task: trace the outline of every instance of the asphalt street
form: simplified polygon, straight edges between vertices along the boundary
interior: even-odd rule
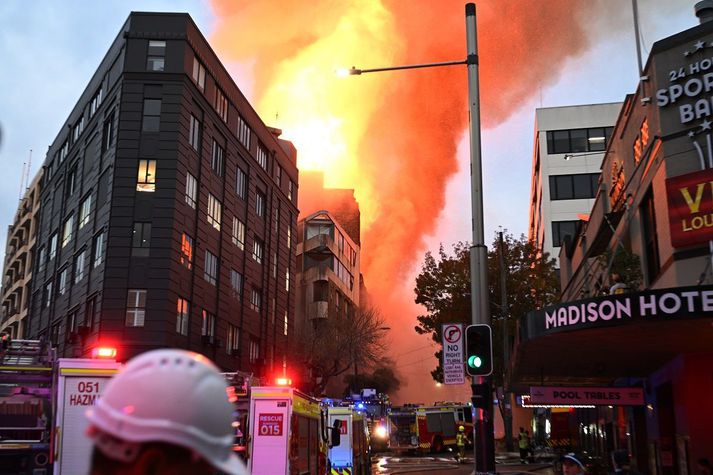
[[[461,464],[457,463],[450,453],[431,456],[402,456],[386,454],[376,455],[372,460],[372,475],[392,475],[401,474],[418,475],[422,474],[435,475],[441,474],[454,475],[469,475],[474,472],[473,458],[468,458]],[[513,475],[524,474],[551,475],[555,474],[549,464],[537,464],[525,465],[513,463],[498,463],[496,469],[498,473]]]

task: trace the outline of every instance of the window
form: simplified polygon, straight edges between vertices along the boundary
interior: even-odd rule
[[[192,75],[193,79],[197,85],[203,91],[205,87],[205,75],[206,73],[204,65],[200,62],[196,56],[194,56],[193,71]]]
[[[286,336],[288,335],[288,312],[289,311],[285,310],[284,317],[284,324],[283,335]]]
[[[77,122],[75,124],[72,129],[72,135],[71,133],[73,143],[77,142],[77,141],[81,134],[84,128],[84,116],[81,116]]]
[[[278,189],[281,185],[282,174],[282,170],[281,166],[277,163],[275,161],[274,168],[274,180],[278,187]]]
[[[244,250],[245,234],[245,224],[241,220],[236,217],[233,218],[232,236],[232,240],[235,245],[242,250]]]
[[[97,111],[102,101],[102,88],[100,87],[96,93],[95,93],[90,102],[89,113],[89,117],[91,118]]]
[[[73,236],[73,215],[70,215],[64,223],[63,227],[62,240],[62,248],[66,247],[71,241]]]
[[[228,328],[226,344],[226,353],[231,355],[237,353],[239,346],[239,328],[231,324],[228,324]]]
[[[53,285],[51,281],[45,284],[44,293],[44,298],[45,308],[49,308],[51,304],[53,295]]]
[[[65,266],[60,272],[59,278],[58,293],[60,295],[64,295],[68,289],[69,271],[69,266]]]
[[[67,158],[69,149],[69,144],[68,140],[65,140],[59,152],[59,162],[61,163]]]
[[[294,184],[292,180],[289,180],[288,185],[288,199],[292,201],[294,201],[293,198]]]
[[[552,239],[554,247],[561,247],[564,241],[565,236],[569,236],[573,238],[576,234],[579,221],[577,220],[570,221],[552,221],[552,232],[553,234]]]
[[[658,243],[655,208],[654,203],[653,190],[651,187],[646,193],[642,201],[641,208],[641,214],[645,252],[647,281],[649,285],[653,284],[660,272],[660,257],[658,247]]]
[[[67,173],[66,188],[66,197],[72,196],[76,190],[77,178],[77,167],[76,165]]]
[[[147,71],[164,71],[164,65],[166,46],[166,41],[149,40],[148,44],[147,65]]]
[[[139,162],[137,182],[136,190],[140,192],[155,192],[155,184],[156,162],[155,160],[140,160]]]
[[[147,291],[144,289],[129,289],[127,293],[127,299],[126,318],[125,322],[126,326],[135,327],[143,327],[145,320],[146,297]]]
[[[83,250],[75,257],[74,272],[74,280],[75,284],[80,282],[84,278],[85,258],[85,251]]]
[[[237,169],[236,188],[236,192],[239,198],[245,199],[247,195],[247,190],[248,184],[247,179],[247,175],[245,171],[238,167]]]
[[[58,237],[57,233],[53,233],[50,238],[49,245],[49,260],[51,260],[56,256],[58,245]]]
[[[187,173],[186,176],[185,201],[191,208],[195,209],[197,202],[197,181],[195,177],[189,173]]]
[[[43,268],[46,263],[47,259],[47,250],[44,246],[39,249],[38,253],[37,266],[37,270],[38,272]]]
[[[275,297],[273,297],[271,302],[270,311],[270,325],[274,327],[275,323],[276,314],[276,310],[277,306]]]
[[[604,151],[613,131],[613,127],[599,127],[597,128],[563,130],[547,131],[546,135],[547,139],[547,149],[549,154],[591,152]]]
[[[595,198],[598,188],[599,173],[584,173],[586,174],[563,175],[552,175],[549,177],[550,191],[550,200],[577,199],[584,199]]]
[[[205,250],[205,259],[204,276],[205,280],[212,284],[212,285],[216,285],[218,272],[218,264],[217,257],[209,251]]]
[[[271,264],[271,274],[273,278],[277,278],[277,269],[278,265],[277,252],[273,251],[272,255]]]
[[[161,100],[159,99],[144,99],[143,109],[142,132],[158,132],[160,128]]]
[[[193,240],[190,236],[183,232],[182,237],[181,248],[180,263],[188,269],[192,269],[192,259],[194,252],[194,247]]]
[[[67,337],[72,334],[76,333],[77,329],[78,319],[78,311],[76,308],[69,312],[67,319]]]
[[[93,248],[94,249],[93,254],[93,268],[95,268],[103,262],[104,242],[104,232],[98,234],[94,237]]]
[[[254,239],[254,244],[252,256],[255,261],[261,264],[263,260],[263,242],[257,238]]]
[[[81,204],[80,208],[79,221],[79,229],[84,228],[82,227],[89,223],[90,217],[92,199],[92,195],[90,193],[84,200]]]
[[[292,248],[291,247],[291,217],[286,225],[286,244],[288,249]]]
[[[100,309],[96,295],[93,295],[87,300],[85,310],[85,316],[83,325],[91,329],[96,321],[97,322],[100,315]]]
[[[179,297],[177,300],[177,313],[176,328],[176,332],[182,335],[187,335],[188,330],[189,314],[189,302],[185,299]]]
[[[219,116],[220,116],[225,123],[228,119],[228,101],[223,92],[217,87],[215,89],[215,98],[214,107]]]
[[[189,132],[189,143],[195,151],[200,151],[201,131],[201,121],[191,113],[190,117]]]
[[[238,116],[238,138],[240,142],[246,149],[250,150],[250,145],[251,131],[247,123],[242,116]]]
[[[255,289],[251,289],[251,293],[250,308],[259,313],[261,310],[261,299],[262,295],[260,290]]]
[[[268,160],[268,151],[262,143],[258,143],[256,159],[259,165],[265,170],[267,170]]]
[[[232,295],[237,299],[241,299],[242,297],[243,281],[243,277],[241,273],[231,269],[231,283]]]
[[[151,232],[151,223],[147,222],[135,222],[134,225],[132,239],[132,256],[145,257],[149,255]]]
[[[288,293],[290,289],[290,274],[289,269],[286,269],[285,274],[285,289]]]
[[[257,216],[263,218],[265,217],[266,199],[265,195],[259,191],[256,191],[256,198],[255,211]]]
[[[251,338],[249,345],[249,360],[251,364],[255,363],[259,360],[260,354],[260,349],[259,342],[256,338]]]
[[[215,315],[209,312],[204,309],[202,312],[202,318],[201,335],[206,336],[213,337],[215,334]]]
[[[108,118],[104,122],[102,130],[102,153],[107,152],[112,144],[113,144],[114,134],[113,122],[114,118],[114,112],[112,111]]]
[[[224,162],[224,148],[213,138],[212,146],[211,163],[211,167],[214,172],[219,176],[223,176]]]
[[[221,222],[222,206],[220,202],[213,195],[209,193],[208,196],[207,215],[207,219],[208,223],[212,225],[215,229],[220,230],[221,226]]]

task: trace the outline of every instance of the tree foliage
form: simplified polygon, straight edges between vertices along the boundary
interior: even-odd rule
[[[400,379],[394,369],[395,365],[393,361],[387,359],[383,361],[370,372],[365,374],[353,375],[348,375],[345,379],[347,386],[345,389],[345,394],[349,395],[351,391],[357,392],[363,389],[368,388],[376,389],[377,393],[386,394],[392,394],[400,389]]]
[[[518,238],[504,232],[504,255],[506,266],[507,309],[503,312],[501,308],[501,284],[499,258],[499,241],[497,233],[488,254],[488,279],[491,321],[494,332],[495,373],[502,374],[502,348],[504,322],[509,327],[511,340],[514,335],[517,320],[526,313],[555,302],[559,294],[559,286],[555,270],[555,261],[547,253],[541,254],[533,244],[523,234]],[[462,323],[467,326],[471,321],[471,295],[469,243],[459,242],[454,245],[452,254],[447,254],[441,244],[436,258],[429,251],[425,256],[421,271],[416,280],[416,303],[423,305],[427,313],[417,317],[418,323],[414,330],[421,334],[430,334],[434,342],[440,344],[442,340],[441,329],[443,323]],[[440,360],[441,350],[435,353],[439,365],[430,373],[436,381],[442,382],[443,375]]]
[[[305,323],[296,336],[294,355],[301,359],[310,376],[301,386],[308,392],[315,395],[322,395],[331,381],[356,366],[367,370],[379,365],[385,352],[384,337],[384,319],[376,308],[372,307],[356,308],[352,315],[331,315],[327,318]]]

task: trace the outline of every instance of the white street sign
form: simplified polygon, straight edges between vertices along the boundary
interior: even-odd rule
[[[443,324],[442,328],[443,342],[443,358],[442,363],[444,375],[444,384],[450,384],[452,385],[465,383],[463,354],[464,348],[464,333],[462,324]]]

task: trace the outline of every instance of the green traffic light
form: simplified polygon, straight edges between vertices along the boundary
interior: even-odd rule
[[[468,366],[472,368],[479,368],[481,367],[483,363],[482,359],[478,356],[473,355],[468,358]]]

